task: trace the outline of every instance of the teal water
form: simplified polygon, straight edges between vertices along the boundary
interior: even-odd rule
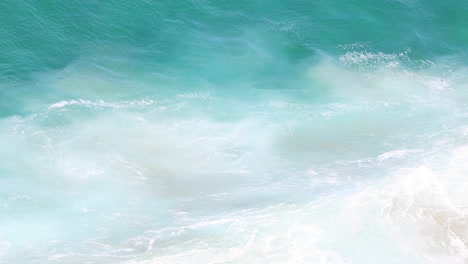
[[[468,42],[468,2],[460,1],[264,1],[8,1],[0,1],[0,263],[413,263],[467,263],[468,259]]]

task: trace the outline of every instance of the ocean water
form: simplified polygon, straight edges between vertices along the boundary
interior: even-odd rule
[[[55,1],[3,0],[0,5],[0,263],[301,263],[460,264],[468,262],[468,1],[401,0],[389,1],[218,0],[158,1]]]

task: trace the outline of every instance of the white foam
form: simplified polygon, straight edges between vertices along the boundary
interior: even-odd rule
[[[405,51],[397,53],[370,52],[368,51],[349,51],[339,57],[339,60],[343,65],[350,66],[356,65],[360,67],[381,66],[385,64],[390,67],[394,68],[398,66],[398,60],[408,60],[408,54],[410,53],[410,49],[405,50]]]
[[[51,104],[48,108],[49,109],[64,108],[68,106],[78,106],[92,108],[100,108],[98,109],[107,108],[115,108],[138,107],[143,107],[152,105],[154,102],[153,100],[145,99],[132,101],[110,102],[106,102],[102,100],[93,101],[89,100],[78,99],[76,100],[63,100],[59,102]]]
[[[411,153],[421,152],[421,150],[399,149],[401,150],[397,150],[389,151],[379,155],[378,158],[379,161],[382,161],[393,158],[395,159],[399,159],[403,158],[407,155]]]
[[[361,233],[371,224],[376,226],[385,231],[383,233],[395,241],[401,251],[418,257],[430,263],[465,263],[468,259],[468,199],[465,193],[468,186],[468,181],[465,176],[468,171],[468,166],[465,165],[468,157],[466,147],[459,147],[453,153],[452,163],[445,169],[435,170],[425,166],[400,171],[400,175],[395,177],[384,186],[378,185],[369,188],[350,198],[345,211],[347,218],[351,220],[349,224],[355,233]],[[408,152],[402,151],[384,154],[381,159],[394,158],[400,158]]]
[[[0,246],[5,251],[34,256],[40,261],[46,260],[66,262],[191,263],[243,262],[294,263],[416,263],[415,259],[435,263],[462,263],[466,259],[467,199],[468,146],[456,147],[450,157],[448,151],[466,140],[465,104],[454,105],[446,92],[454,85],[450,79],[419,71],[406,71],[401,63],[409,53],[393,54],[352,51],[340,57],[341,65],[330,59],[311,66],[304,74],[304,87],[278,89],[259,99],[246,102],[232,93],[231,104],[247,105],[245,112],[226,107],[211,91],[175,94],[159,101],[158,96],[123,101],[112,97],[117,81],[102,80],[95,74],[84,80],[72,74],[63,76],[53,86],[67,97],[87,99],[60,100],[43,108],[44,114],[1,120],[3,141],[0,151],[4,166],[7,198],[1,201],[5,210],[20,209],[14,214],[19,220],[2,219],[2,233],[12,244]],[[323,93],[317,101],[295,100],[287,96],[297,90],[312,95],[318,90]],[[220,102],[219,110],[235,118],[223,119],[213,112],[211,102]],[[441,116],[417,115],[427,109]],[[357,66],[370,71],[353,71],[350,66]],[[30,212],[33,217],[23,217],[22,210]],[[49,213],[36,212],[38,205]],[[59,241],[47,245],[43,241]],[[350,48],[362,48],[359,43]],[[406,170],[401,166],[416,166]],[[69,218],[75,221],[71,229]]]
[[[184,227],[160,230],[148,233],[143,237],[139,237],[136,242],[152,248],[158,244],[160,253],[156,256],[149,259],[136,259],[130,260],[124,263],[190,263],[194,261],[206,263],[231,262],[248,263],[266,262],[271,263],[299,263],[303,262],[328,264],[335,263],[351,263],[337,252],[320,248],[316,245],[322,235],[309,220],[307,225],[303,225],[301,221],[308,221],[307,213],[287,207],[257,211],[253,210],[236,212],[222,218],[205,221],[192,225]],[[213,237],[209,244],[203,242],[197,234],[206,231],[215,229],[222,226],[228,226],[228,234]],[[270,214],[269,210],[286,209],[281,215]],[[178,243],[178,247],[170,247],[174,243]]]
[[[195,99],[208,100],[213,101],[220,100],[220,99],[214,96],[212,92],[197,92],[199,93],[194,92],[192,93],[185,93],[177,95],[176,98],[181,99]]]

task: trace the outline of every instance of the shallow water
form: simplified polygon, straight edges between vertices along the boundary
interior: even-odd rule
[[[439,263],[466,263],[468,259],[468,100],[468,18],[468,4],[427,1],[400,1],[376,3],[372,1],[183,1],[144,1],[135,3],[80,1],[62,3],[23,1],[0,2],[0,194],[0,263]]]

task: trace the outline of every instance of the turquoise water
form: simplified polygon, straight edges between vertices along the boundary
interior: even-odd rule
[[[259,1],[6,1],[0,2],[0,263],[403,263],[467,263],[468,257],[468,44],[468,2],[458,1]]]

